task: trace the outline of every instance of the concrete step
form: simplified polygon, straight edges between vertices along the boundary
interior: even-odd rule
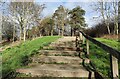
[[[31,68],[29,68],[17,69],[16,72],[23,73],[27,75],[29,75],[29,74],[33,77],[37,77],[35,76],[40,77],[88,77],[89,76],[89,72],[83,67],[80,65],[73,65],[75,64],[71,65],[67,64],[69,65],[63,65],[49,64],[40,64]],[[92,71],[92,77],[94,77],[94,73]]]
[[[39,53],[40,55],[53,56],[79,56],[79,52],[73,51],[66,51],[58,50],[60,51],[56,50],[40,50]]]
[[[51,46],[76,46],[76,43],[74,42],[54,42],[49,45]]]
[[[58,46],[54,47],[50,46],[52,47],[48,46],[47,47],[43,47],[44,50],[60,50],[64,51],[62,50],[67,51],[77,51],[75,50],[83,51],[83,48],[70,47],[62,46]]]
[[[50,44],[52,45],[48,45],[54,47],[58,46],[67,47],[75,47],[77,45],[75,44]]]
[[[74,41],[75,41],[76,37],[70,37],[64,36],[66,37],[59,38],[56,42],[55,40],[56,44],[58,42],[66,42],[71,41],[69,42]]]
[[[76,37],[63,37],[61,38],[56,41],[51,43],[50,46],[75,46],[75,41]]]
[[[53,64],[78,64],[82,63],[83,60],[82,59],[78,57],[64,56],[42,56],[44,55],[40,56],[36,57],[37,56],[32,57],[32,61],[36,63],[40,63]]]
[[[71,44],[69,43],[73,44],[71,43],[75,44],[76,41],[74,40],[70,40],[72,41],[57,41],[50,43],[53,44]]]

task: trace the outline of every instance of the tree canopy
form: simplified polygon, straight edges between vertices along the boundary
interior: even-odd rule
[[[76,7],[69,11],[70,18],[69,22],[71,25],[72,31],[76,29],[83,29],[81,28],[85,27],[85,20],[84,16],[85,14],[85,10],[84,10],[79,6]]]

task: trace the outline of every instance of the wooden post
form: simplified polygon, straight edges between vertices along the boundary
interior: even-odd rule
[[[119,79],[119,72],[118,63],[118,59],[111,55],[110,56],[110,62],[111,66],[110,64],[111,68],[111,71],[112,79]]]
[[[76,34],[76,48],[78,45],[78,36]]]
[[[87,55],[89,55],[89,41],[90,40],[86,39],[86,43],[87,49]]]
[[[82,33],[79,33],[80,37],[80,40],[83,40],[82,35]]]
[[[85,38],[82,34],[83,44],[85,44]]]

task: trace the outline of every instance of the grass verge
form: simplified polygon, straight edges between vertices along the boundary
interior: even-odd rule
[[[28,58],[37,53],[39,52],[36,52],[44,47],[42,46],[46,46],[52,42],[58,39],[59,38],[61,37],[58,36],[44,36],[46,37],[39,38],[31,41],[27,41],[23,43],[22,43],[18,46],[13,47],[9,48],[8,48],[4,51],[2,53],[2,59],[3,57],[2,62],[3,62],[2,65],[2,73],[3,77],[8,76],[6,75],[13,71],[15,71],[15,69],[22,67],[28,64],[29,63]]]
[[[110,56],[109,58],[109,53],[108,53],[99,47],[94,44],[90,42],[90,58],[95,66],[96,66],[96,69],[104,75],[108,77],[110,77],[111,76],[110,71],[110,58],[109,60]],[[115,40],[107,39],[100,38],[96,38],[96,40],[97,40],[115,49],[120,51],[118,48],[119,41]],[[120,70],[120,63],[119,65],[119,72]]]

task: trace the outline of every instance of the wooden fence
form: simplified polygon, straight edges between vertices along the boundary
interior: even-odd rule
[[[112,76],[111,74],[111,79],[119,79],[119,71],[118,64],[118,60],[120,60],[120,52],[119,51],[114,49],[109,46],[107,46],[107,45],[100,42],[85,34],[84,32],[80,31],[76,31],[77,37],[76,35],[76,40],[79,36],[80,40],[82,40],[83,44],[85,44],[85,38],[86,40],[87,54],[88,56],[90,54],[89,49],[90,51],[89,46],[89,41],[90,41],[98,46],[109,53],[110,55],[110,64],[111,72]]]

